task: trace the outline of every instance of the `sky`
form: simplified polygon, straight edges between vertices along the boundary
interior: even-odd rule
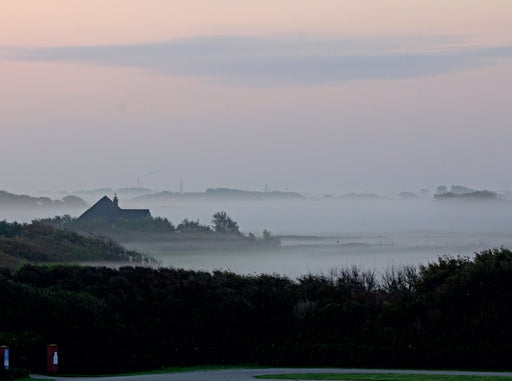
[[[501,191],[512,188],[510,172],[512,67],[512,3],[508,0],[357,0],[271,0],[144,0],[0,0],[0,189],[15,192],[37,193],[42,190],[73,190],[143,186],[154,189],[177,191],[181,180],[185,191],[201,191],[212,186],[255,190],[287,190],[310,194],[365,192],[389,193],[454,184]]]

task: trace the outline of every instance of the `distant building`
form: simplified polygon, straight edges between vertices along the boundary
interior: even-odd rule
[[[112,201],[108,196],[104,196],[90,208],[82,214],[79,218],[80,221],[93,221],[97,219],[102,219],[113,222],[119,219],[138,219],[151,217],[150,211],[147,209],[121,209],[118,205],[118,199],[116,195]]]

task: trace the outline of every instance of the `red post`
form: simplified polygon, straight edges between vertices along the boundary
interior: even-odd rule
[[[58,348],[56,344],[49,344],[47,347],[47,372],[51,374],[56,374],[58,370]]]
[[[7,346],[0,346],[0,359],[3,369],[9,370],[9,347]]]

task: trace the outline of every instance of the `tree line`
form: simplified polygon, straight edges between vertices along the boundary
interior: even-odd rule
[[[253,233],[244,234],[240,230],[239,224],[224,211],[214,213],[210,225],[200,223],[199,220],[183,219],[179,224],[175,225],[166,218],[158,217],[149,217],[134,219],[119,218],[113,222],[107,219],[98,218],[93,221],[85,221],[67,215],[50,218],[39,219],[38,222],[60,229],[72,230],[84,234],[92,233],[106,235],[120,241],[126,241],[134,237],[138,239],[163,239],[167,240],[190,239],[220,239],[237,240],[254,243],[257,239]],[[266,244],[279,245],[281,241],[269,231],[264,229],[261,242]]]
[[[391,269],[382,275],[352,267],[321,275],[308,274],[296,279],[273,275],[242,275],[221,271],[208,272],[166,268],[123,267],[119,269],[62,265],[26,265],[16,270],[0,270],[0,345],[10,345],[13,366],[37,371],[44,366],[44,346],[49,343],[58,343],[60,364],[62,372],[93,373],[138,371],[173,366],[201,364],[255,364],[269,366],[301,366],[508,369],[512,353],[512,252],[505,248],[480,252],[473,257],[442,257],[426,266]]]

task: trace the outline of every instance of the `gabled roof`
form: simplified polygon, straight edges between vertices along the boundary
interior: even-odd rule
[[[87,220],[91,221],[95,219],[105,219],[110,221],[114,221],[121,218],[132,219],[137,219],[151,217],[150,211],[147,209],[122,209],[108,197],[104,196],[80,216],[78,220],[87,221]]]
[[[132,219],[136,219],[150,217],[151,215],[149,210],[147,209],[120,209],[121,214],[120,218]]]

